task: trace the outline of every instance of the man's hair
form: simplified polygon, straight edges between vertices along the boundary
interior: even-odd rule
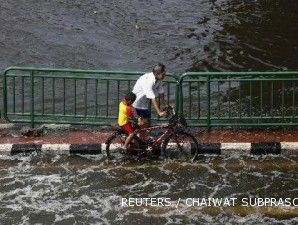
[[[153,74],[154,73],[158,71],[163,72],[165,71],[165,65],[161,63],[158,63],[158,64],[154,66],[152,72],[153,70]]]
[[[125,100],[128,101],[134,102],[136,99],[136,95],[132,92],[130,92],[125,95]]]

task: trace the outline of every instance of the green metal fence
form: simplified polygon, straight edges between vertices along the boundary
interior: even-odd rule
[[[144,74],[144,72],[135,72],[113,71],[66,69],[33,68],[19,67],[11,67],[5,70],[3,78],[3,117],[10,122],[16,122],[31,123],[31,127],[38,123],[80,124],[97,125],[109,125],[117,120],[119,102],[128,91],[131,91],[135,82],[140,75]],[[169,73],[164,83],[164,87],[167,95],[167,99],[171,104],[175,104],[175,94],[177,91],[177,78]],[[152,121],[160,119],[154,117]]]
[[[2,103],[3,105],[3,96],[1,92],[1,91],[0,92],[0,118],[2,118],[2,113],[3,107]],[[1,90],[3,90],[2,87],[3,89],[3,80],[2,78],[5,72],[4,70],[0,70],[0,91]]]
[[[183,74],[180,78],[179,83],[179,105],[180,113],[184,115],[188,121],[190,126],[207,126],[208,128],[222,126],[298,126],[298,101],[297,90],[298,72],[201,72],[192,72]]]
[[[203,126],[207,127],[226,126],[298,126],[298,103],[297,88],[298,72],[191,72],[178,77],[168,73],[164,82],[166,98],[170,104],[175,105],[177,111],[185,116],[190,126]],[[97,125],[109,125],[116,122],[119,102],[127,92],[131,91],[136,80],[143,72],[105,71],[99,70],[57,69],[20,67],[10,67],[4,71],[2,76],[3,98],[2,117],[9,122],[16,122],[31,123],[32,128],[36,123],[55,123]],[[163,120],[157,117],[153,117],[153,122]]]

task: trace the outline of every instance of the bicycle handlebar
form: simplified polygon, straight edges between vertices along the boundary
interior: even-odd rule
[[[175,115],[175,110],[173,106],[169,105],[168,105],[162,110],[165,111],[166,111],[166,116],[167,118],[172,117]]]

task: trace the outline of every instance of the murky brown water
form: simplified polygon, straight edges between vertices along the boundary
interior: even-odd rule
[[[205,0],[176,1],[170,0],[133,1],[87,0],[59,0],[47,1],[21,0],[17,1],[7,0],[0,4],[0,70],[10,66],[34,66],[102,69],[150,70],[153,64],[158,61],[165,63],[171,72],[181,73],[188,70],[195,71],[258,71],[297,70],[298,44],[298,2],[294,0],[259,0],[255,1]],[[244,224],[297,224],[298,208],[277,208],[209,207],[205,208],[181,206],[176,207],[130,207],[126,208],[120,207],[121,197],[168,197],[175,203],[178,198],[239,197],[271,197],[276,198],[297,197],[297,157],[270,156],[264,157],[203,157],[195,164],[159,161],[145,162],[123,162],[119,164],[109,164],[99,157],[38,155],[1,157],[0,162],[0,224],[7,224]]]
[[[158,61],[164,62],[172,72],[182,72],[186,70],[205,71],[203,70],[216,71],[281,70],[285,69],[292,70],[297,70],[298,42],[297,35],[298,5],[297,1],[293,0],[284,1],[280,0],[235,1],[225,0],[193,0],[189,1],[157,0],[144,1],[140,0],[127,1],[93,0],[61,0],[45,1],[24,0],[16,1],[8,0],[2,2],[0,6],[0,26],[2,33],[0,37],[0,67],[5,68],[12,65],[80,68],[93,69],[125,69],[150,70],[153,64]]]
[[[127,161],[119,163],[107,163],[104,156],[60,156],[41,154],[43,155],[32,154],[34,155],[1,156],[0,163],[1,184],[0,189],[1,217],[0,224],[210,224],[293,224],[297,223],[298,212],[296,207],[245,207],[241,205],[240,199],[247,198],[297,198],[297,157],[267,156],[259,157],[234,155],[230,156],[201,156],[197,162],[192,164],[183,162],[167,161]],[[121,206],[122,198],[146,198],[168,198],[171,205],[163,206]],[[233,198],[238,198],[234,205],[200,207],[186,202],[187,198]],[[179,198],[181,198],[181,204],[176,205]]]

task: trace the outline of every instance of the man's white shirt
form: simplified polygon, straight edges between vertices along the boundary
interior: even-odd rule
[[[139,78],[134,86],[132,93],[136,94],[136,99],[132,106],[135,108],[142,109],[146,109],[148,108],[147,103],[147,98],[149,99],[153,99],[157,97],[160,94],[164,93],[164,90],[162,85],[162,81],[157,81],[152,71],[151,73],[147,73],[143,75]]]

